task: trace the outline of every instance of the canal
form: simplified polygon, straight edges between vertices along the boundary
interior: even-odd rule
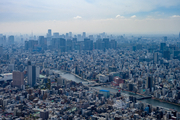
[[[180,112],[180,106],[176,106],[176,105],[164,102],[161,102],[157,100],[151,99],[143,99],[145,100],[140,100],[141,102],[151,104],[154,106],[157,106],[165,108],[174,109]],[[77,82],[82,82],[84,84],[88,84],[88,82],[77,77],[70,73],[68,73],[58,70],[54,70],[55,73],[58,73],[63,77],[69,80],[71,80]],[[100,90],[101,89],[108,90],[112,93],[116,93],[119,91],[116,89],[112,88],[108,87],[110,88],[100,86],[96,87],[93,87]],[[127,96],[132,95],[136,97],[140,96],[138,95],[130,92],[124,91],[122,91],[121,94]]]

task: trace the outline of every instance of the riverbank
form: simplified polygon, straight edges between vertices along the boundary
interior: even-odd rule
[[[164,101],[166,102],[161,102],[160,100],[154,99],[150,98],[152,99],[137,100],[145,103],[152,104],[154,106],[165,108],[170,109],[172,109],[170,110],[174,109],[178,111],[180,111],[180,106],[170,102]],[[87,80],[82,79],[80,76],[72,74],[72,73],[64,71],[65,70],[57,70],[58,73],[62,73],[62,75],[61,76],[66,78],[67,79],[72,80],[76,82],[85,82],[85,85],[86,83],[85,81]],[[108,86],[104,85],[106,86],[102,86],[92,87],[96,89],[97,88],[99,89],[97,90],[103,89],[108,90],[113,93],[117,93],[119,89],[116,88],[109,85]],[[142,96],[137,94],[137,93],[130,92],[128,91],[122,91],[122,94],[127,95],[132,95],[136,97],[136,96]]]
[[[157,100],[158,101],[167,103],[175,105],[180,106],[180,104],[167,101],[160,99],[152,97],[151,99]]]

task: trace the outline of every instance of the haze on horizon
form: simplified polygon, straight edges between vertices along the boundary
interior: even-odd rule
[[[84,31],[88,33],[106,32],[111,33],[124,33],[147,34],[178,34],[180,30],[180,1],[178,0],[129,0],[123,1],[125,0],[75,0],[65,0],[61,1],[57,0],[42,0],[44,1],[36,0],[0,0],[0,33],[31,33],[33,30],[33,33],[46,33],[47,29],[51,28],[53,32],[58,32],[63,33],[67,32],[80,33]]]

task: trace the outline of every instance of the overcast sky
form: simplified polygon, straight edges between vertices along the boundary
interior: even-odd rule
[[[178,34],[180,30],[180,0],[0,0],[0,33],[9,33],[7,32],[16,33],[31,33],[33,30],[33,33],[47,33],[47,29],[52,29],[52,32],[56,32],[65,33],[67,32],[80,33],[84,31],[91,33],[107,32],[108,33],[120,33],[153,34],[168,34],[166,33],[174,34]]]

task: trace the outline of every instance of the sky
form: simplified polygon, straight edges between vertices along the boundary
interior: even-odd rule
[[[84,32],[91,33],[100,33],[102,32],[120,34],[128,33],[137,34],[178,34],[180,31],[180,0],[0,0],[0,33],[23,33],[27,34],[31,33],[46,34],[48,29],[52,29],[52,32],[66,33],[67,32],[80,33]]]

